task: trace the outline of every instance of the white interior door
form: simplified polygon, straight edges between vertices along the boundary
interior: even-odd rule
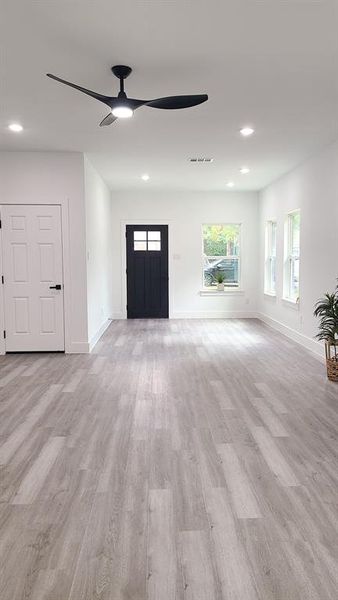
[[[6,341],[6,351],[64,351],[63,267],[62,258],[61,211],[59,206],[47,205],[2,205],[1,210],[4,283],[4,304]],[[61,289],[52,289],[59,285]]]

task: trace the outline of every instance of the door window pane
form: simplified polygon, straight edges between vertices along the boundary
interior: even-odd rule
[[[134,251],[146,251],[147,249],[147,242],[145,241],[134,241]]]
[[[139,240],[146,240],[147,238],[147,232],[145,231],[134,231],[134,241]]]
[[[151,251],[160,251],[161,249],[161,242],[159,241],[148,241],[148,250]]]
[[[153,240],[160,241],[161,239],[161,232],[159,231],[148,231],[148,240]]]

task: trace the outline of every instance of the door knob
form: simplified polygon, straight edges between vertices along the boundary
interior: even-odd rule
[[[49,286],[49,289],[61,290],[62,289],[62,285],[61,284],[57,284],[54,286]]]

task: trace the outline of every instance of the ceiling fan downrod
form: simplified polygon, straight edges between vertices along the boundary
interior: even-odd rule
[[[111,68],[111,70],[116,77],[120,80],[120,93],[117,95],[120,97],[126,97],[125,91],[124,88],[124,80],[131,74],[132,70],[132,68],[128,66],[124,65],[116,65]]]

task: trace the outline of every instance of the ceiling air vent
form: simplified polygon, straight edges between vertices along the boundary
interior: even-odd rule
[[[203,157],[194,157],[187,159],[192,163],[212,163],[214,159],[213,158]]]

